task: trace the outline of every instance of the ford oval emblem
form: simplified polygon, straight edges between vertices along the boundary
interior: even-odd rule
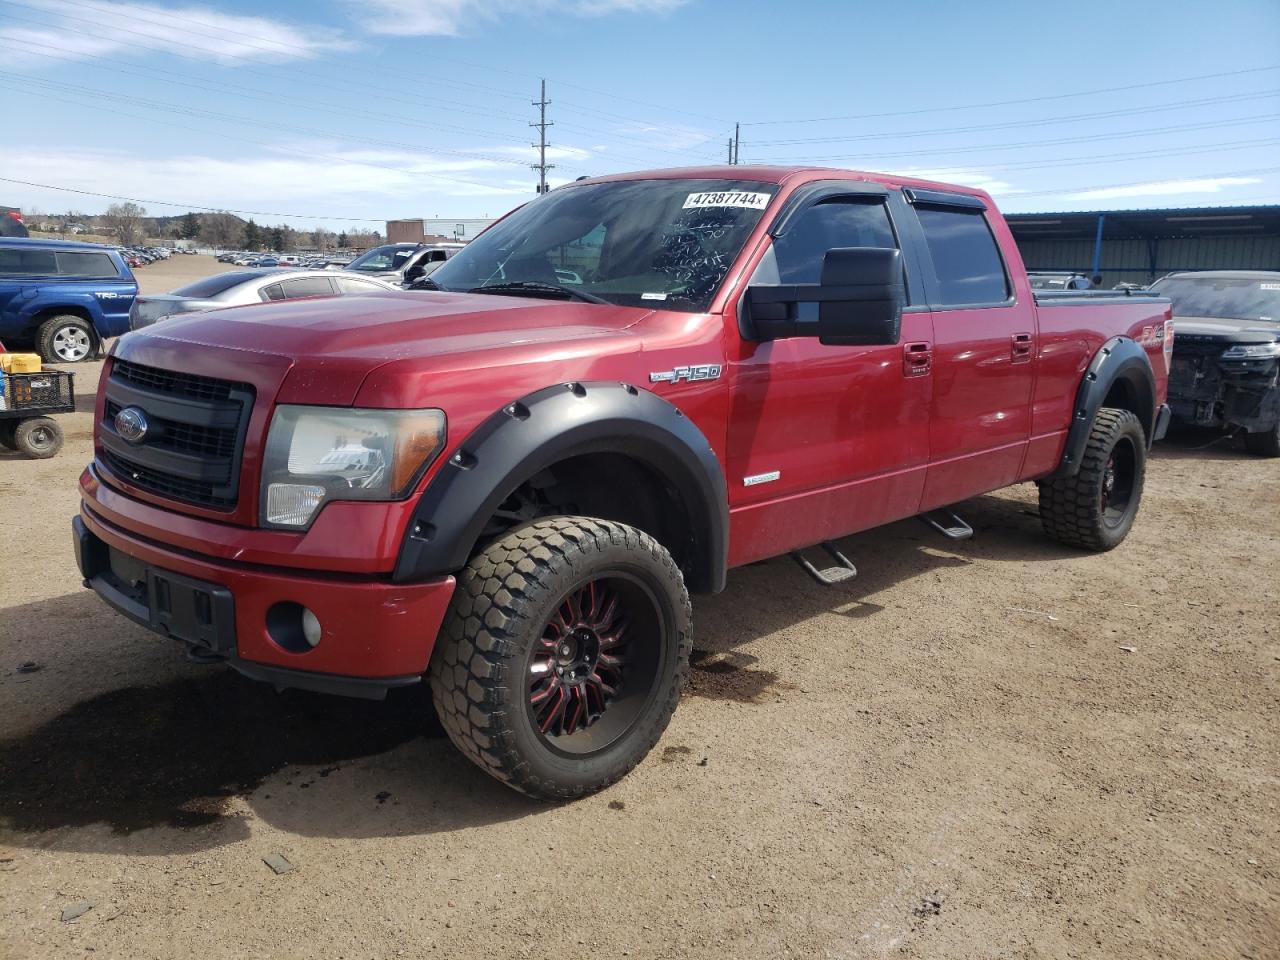
[[[117,434],[128,443],[135,444],[143,443],[149,428],[149,424],[144,411],[135,406],[129,406],[119,411],[114,419],[114,427]]]

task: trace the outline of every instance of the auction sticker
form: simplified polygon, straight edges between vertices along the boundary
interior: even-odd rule
[[[731,207],[761,210],[766,208],[771,198],[769,193],[738,191],[723,191],[719,192],[701,192],[688,195],[682,209],[720,207]]]

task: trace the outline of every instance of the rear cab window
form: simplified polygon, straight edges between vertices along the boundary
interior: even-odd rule
[[[109,254],[102,252],[83,252],[59,251],[55,254],[59,276],[74,279],[119,279],[119,270]]]
[[[953,206],[918,203],[915,208],[936,281],[930,299],[934,308],[955,308],[1004,305],[1011,301],[1012,290],[1002,255],[987,220],[984,206]]]

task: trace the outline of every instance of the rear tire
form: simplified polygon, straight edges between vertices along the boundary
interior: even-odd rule
[[[684,687],[692,645],[691,605],[681,572],[670,554],[647,534],[623,524],[583,517],[542,519],[513,530],[475,556],[461,574],[428,671],[437,714],[454,745],[490,775],[535,798],[564,801],[595,792],[621,779],[645,757],[667,726]]]
[[[1146,439],[1141,423],[1133,413],[1123,409],[1101,408],[1092,425],[1079,471],[1073,476],[1040,483],[1039,508],[1043,526],[1048,534],[1062,543],[1090,551],[1107,551],[1119,545],[1129,533],[1139,508],[1145,479]]]
[[[36,459],[46,459],[55,456],[63,446],[64,437],[62,429],[55,420],[47,417],[39,417],[20,421],[14,432],[15,447],[29,457]]]
[[[97,350],[97,338],[89,322],[76,315],[59,315],[45,322],[39,329],[37,340],[38,348],[43,360],[50,363],[80,362],[93,359]]]
[[[1258,433],[1246,433],[1244,438],[1246,449],[1252,454],[1264,457],[1273,458],[1280,457],[1280,421],[1270,431]]]

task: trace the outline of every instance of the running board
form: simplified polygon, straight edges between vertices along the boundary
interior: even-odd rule
[[[940,509],[918,515],[918,518],[947,538],[955,540],[960,540],[970,538],[974,532],[973,528],[953,512],[945,509]]]
[[[853,563],[829,541],[819,544],[835,561],[838,565],[819,570],[804,556],[802,551],[792,551],[790,555],[804,571],[820,584],[830,586],[855,578],[857,574],[857,570]]]

